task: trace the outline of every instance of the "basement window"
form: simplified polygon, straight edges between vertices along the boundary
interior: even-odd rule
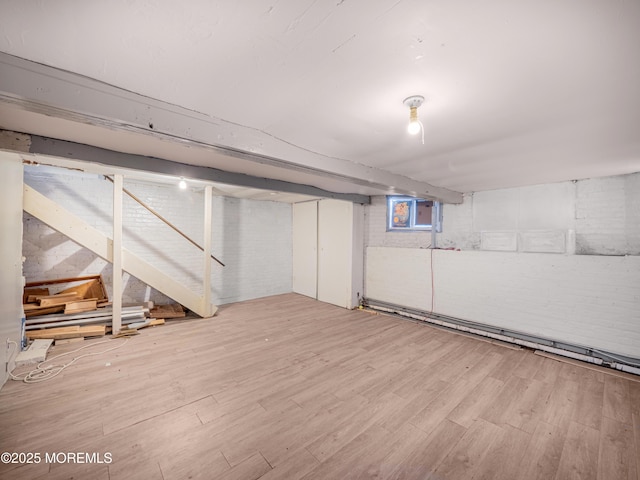
[[[387,196],[387,231],[431,231],[434,219],[436,223],[436,231],[441,232],[441,203],[435,201],[403,196]]]

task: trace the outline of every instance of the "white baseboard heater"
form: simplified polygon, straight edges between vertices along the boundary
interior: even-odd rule
[[[514,344],[533,349],[564,356],[634,374],[640,376],[640,359],[628,357],[600,350],[595,348],[563,342],[506,329],[439,314],[423,311],[368,298],[362,298],[362,305],[367,308],[439,326],[448,329],[455,330]]]

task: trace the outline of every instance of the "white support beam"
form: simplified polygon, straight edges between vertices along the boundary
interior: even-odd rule
[[[123,176],[119,174],[114,175],[113,190],[113,230],[112,253],[113,262],[112,305],[113,305],[112,326],[112,333],[116,334],[121,330],[122,322],[122,276],[123,270],[122,253],[123,245],[122,240],[123,202],[122,194],[123,184]]]
[[[202,312],[209,312],[209,315],[213,314],[211,307],[211,279],[212,265],[211,261],[212,237],[212,188],[209,184],[204,191],[204,225],[203,258],[204,264],[203,283]]]
[[[3,74],[0,86],[0,101],[33,112],[110,130],[137,134],[187,146],[207,149],[223,163],[229,166],[228,157],[234,157],[232,164],[248,166],[267,166],[289,172],[296,171],[318,178],[380,190],[382,194],[404,194],[451,203],[463,203],[461,193],[362,164],[313,152],[279,139],[259,130],[240,125],[121,89],[90,78],[26,60],[0,52],[0,68]],[[177,158],[172,160],[185,162]]]

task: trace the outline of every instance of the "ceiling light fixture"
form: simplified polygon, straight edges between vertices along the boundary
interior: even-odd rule
[[[402,103],[410,109],[410,114],[408,127],[408,132],[413,135],[422,132],[422,142],[424,145],[424,128],[421,122],[418,117],[417,109],[421,106],[424,101],[424,97],[419,95],[407,97]]]
[[[181,177],[178,185],[181,190],[185,190],[187,188],[187,184],[183,177]]]

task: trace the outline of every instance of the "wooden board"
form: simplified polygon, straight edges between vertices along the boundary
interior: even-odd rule
[[[68,293],[46,296],[36,296],[37,301],[41,307],[46,307],[59,305],[63,305],[69,302],[77,301],[78,300],[82,300],[82,296],[73,291]]]
[[[159,318],[168,319],[185,317],[185,312],[181,305],[177,304],[171,304],[169,305],[157,305],[152,309],[150,311],[150,315]]]
[[[92,298],[71,302],[65,304],[64,314],[78,313],[83,312],[92,311],[97,309],[97,298]]]
[[[95,337],[104,336],[106,333],[106,325],[88,325],[86,326],[80,326],[79,329],[80,336],[85,337]]]
[[[80,337],[105,336],[105,325],[90,325],[88,326],[74,326],[34,330],[27,331],[26,334],[29,339],[54,339],[54,340]]]
[[[55,306],[47,307],[41,307],[36,304],[24,304],[23,307],[26,317],[29,318],[34,316],[51,314],[60,313],[64,311],[64,304]]]
[[[79,332],[80,326],[72,326],[70,327],[65,327],[46,329],[34,330],[26,332],[26,336],[30,339],[43,338],[41,339],[50,338],[55,340],[58,339],[71,338],[80,336]]]
[[[29,297],[32,296],[40,295],[40,296],[44,295],[46,296],[50,295],[50,292],[48,288],[26,288],[24,289],[23,298],[23,304],[29,303]]]
[[[59,339],[55,340],[55,344],[56,346],[82,342],[84,341],[84,337],[75,337],[73,338],[63,339]]]
[[[46,280],[27,282],[25,286],[26,288],[37,287],[48,285],[68,283],[80,281],[85,281],[89,280],[100,279],[101,275],[93,275],[77,277],[62,278]]]
[[[88,282],[70,287],[60,292],[61,294],[73,291],[78,293],[84,299],[88,299],[95,298],[99,302],[108,302],[108,297],[101,276]]]
[[[70,293],[75,293],[82,299],[87,299],[96,298],[99,303],[108,303],[108,295],[101,275],[92,275],[90,276],[73,277],[29,282],[27,283],[24,290],[23,303],[31,303],[36,301],[35,296],[51,296],[49,290],[45,285],[74,284],[59,292],[58,295],[64,295]],[[80,284],[77,282],[85,282]]]
[[[147,320],[143,326],[137,328],[145,328],[151,326],[155,326],[164,325],[165,323],[165,319],[147,318]],[[130,323],[129,325],[124,325],[125,327],[132,328]],[[144,319],[141,320],[144,321]]]

